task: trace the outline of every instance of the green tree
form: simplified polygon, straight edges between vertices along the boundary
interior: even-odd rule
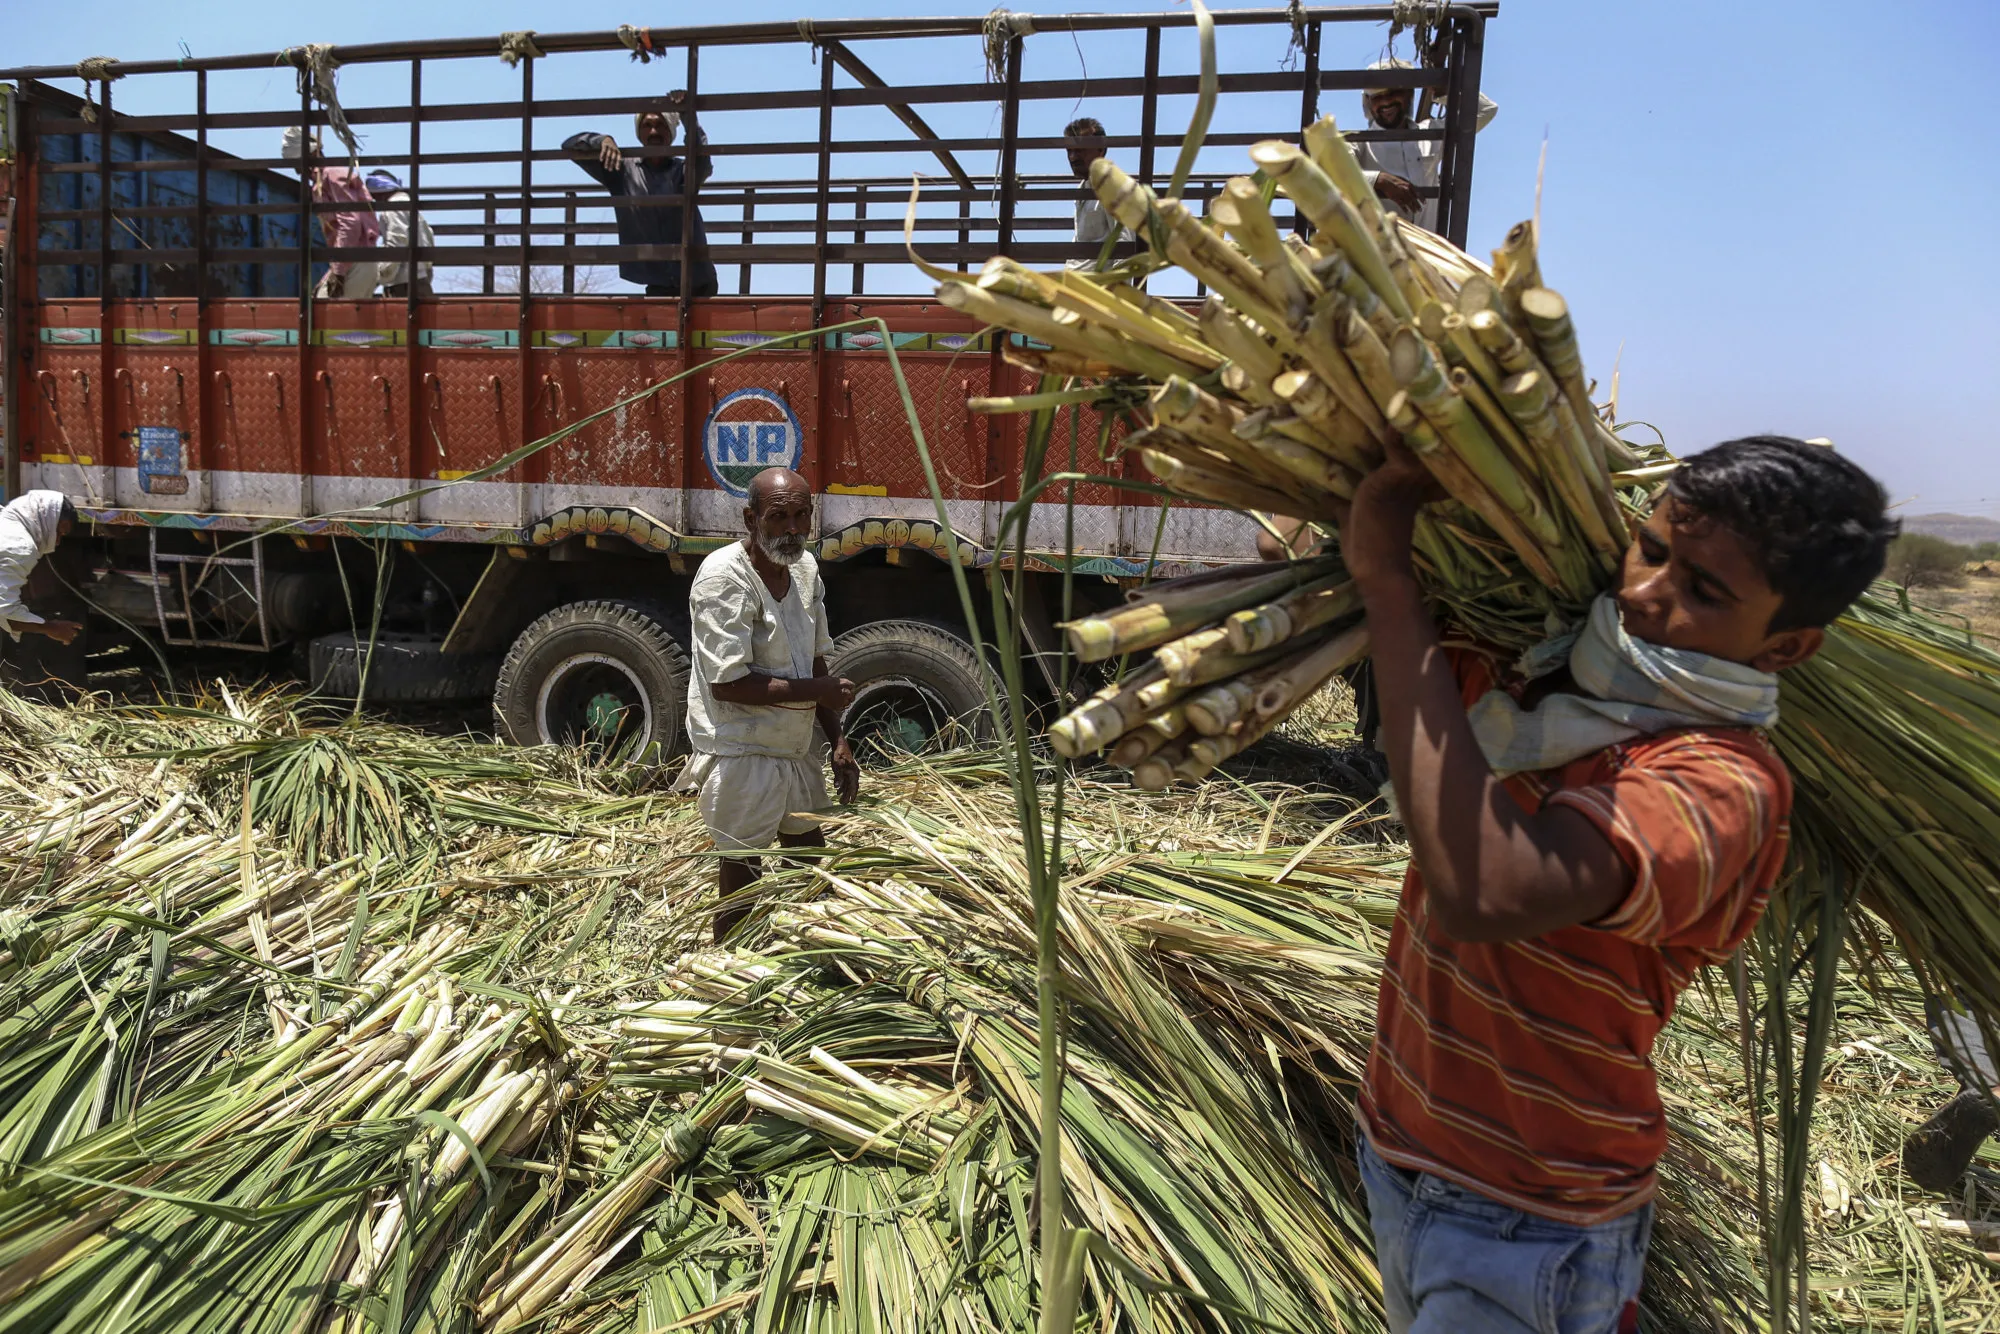
[[[1885,577],[1908,588],[1935,588],[1956,587],[1965,583],[1964,564],[1973,557],[1971,550],[1938,537],[1919,533],[1906,533],[1895,539],[1888,551]]]

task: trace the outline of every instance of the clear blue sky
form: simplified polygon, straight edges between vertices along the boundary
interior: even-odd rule
[[[2000,285],[1992,246],[2000,204],[2000,121],[1989,109],[2000,82],[2000,4],[1923,7],[1858,0],[1612,3],[1595,0],[1506,0],[1488,30],[1484,85],[1502,112],[1478,143],[1471,244],[1481,254],[1534,206],[1536,164],[1546,132],[1550,152],[1542,203],[1544,277],[1571,299],[1591,372],[1606,383],[1619,360],[1622,418],[1655,422],[1677,450],[1756,430],[1828,437],[1883,478],[1910,514],[1945,510],[2000,517]],[[302,7],[217,0],[184,6],[14,0],[0,47],[0,64],[66,63],[97,53],[132,59],[268,50],[287,45],[614,27],[621,22],[683,23],[954,12],[939,0],[873,0],[811,6],[765,0],[645,10],[629,3],[418,5],[372,0]],[[553,58],[537,72],[538,94],[558,98],[678,86],[679,57],[641,69],[620,55]],[[1026,69],[1032,79],[1138,72],[1141,42],[1043,34],[1029,40]],[[704,90],[817,86],[804,46],[794,51],[712,49],[700,70]],[[865,44],[860,51],[892,83],[979,80],[977,48],[970,42]],[[514,95],[520,77],[492,59],[428,65],[426,100],[498,100]],[[215,109],[295,106],[288,70],[213,76]],[[813,135],[809,111],[709,118],[716,143]],[[192,110],[192,79],[124,81],[117,104],[128,110]],[[350,105],[403,101],[405,74],[352,67],[341,84]],[[1361,64],[1381,53],[1383,28],[1330,28],[1325,64]],[[1271,68],[1284,45],[1224,30],[1224,69]],[[994,132],[995,105],[966,104],[930,115],[943,134]],[[429,149],[506,143],[503,127],[426,128]],[[878,108],[843,112],[837,135],[891,138],[903,132]],[[1296,122],[1296,104],[1271,103],[1217,129],[1277,129]],[[1102,0],[1094,6],[1015,1],[1027,11],[1164,8],[1164,0]],[[1136,121],[1136,104],[1091,100],[1087,107],[1113,127]],[[1054,135],[1071,109],[1045,105],[1024,132]],[[913,154],[847,168],[936,170]],[[1330,92],[1322,106],[1358,122],[1353,94]],[[1208,150],[1203,168],[1233,169],[1241,150]],[[397,151],[400,129],[371,136],[367,151]],[[246,155],[272,152],[260,137],[220,145]],[[540,126],[544,147],[580,125]],[[1186,105],[1167,103],[1162,125],[1184,121]],[[554,182],[573,169],[553,162],[536,179]],[[768,175],[779,162],[746,163],[743,175]],[[1054,153],[1022,169],[1059,171]]]

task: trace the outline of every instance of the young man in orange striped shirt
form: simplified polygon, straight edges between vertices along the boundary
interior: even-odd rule
[[[1613,1332],[1635,1312],[1666,1128],[1649,1054],[1695,970],[1725,958],[1755,925],[1784,861],[1791,799],[1789,774],[1762,733],[1777,719],[1777,673],[1814,655],[1829,624],[1879,575],[1891,536],[1882,487],[1831,449],[1774,436],[1725,443],[1685,461],[1627,553],[1618,590],[1601,597],[1574,643],[1538,655],[1557,669],[1526,683],[1475,655],[1447,652],[1420,592],[1409,553],[1415,515],[1436,493],[1422,465],[1401,451],[1359,487],[1342,530],[1344,556],[1366,604],[1382,723],[1380,733],[1413,854],[1380,987],[1377,1036],[1362,1090],[1360,1156],[1392,1331]]]

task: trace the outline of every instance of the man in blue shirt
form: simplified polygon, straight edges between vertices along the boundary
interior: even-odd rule
[[[627,156],[609,135],[583,131],[563,143],[585,172],[625,201],[646,198],[679,201],[686,195],[686,159]],[[677,203],[654,206],[615,205],[619,244],[679,247],[683,237],[682,207]],[[696,123],[685,89],[668,94],[665,109],[640,112],[635,120],[640,145],[654,149],[672,145],[685,118],[691,145],[708,143],[705,134]],[[623,262],[618,269],[623,279],[645,288],[648,295],[679,296],[682,290],[678,259],[648,259]],[[698,208],[692,210],[691,241],[692,297],[712,296],[718,291],[715,265],[706,257],[706,237]],[[704,153],[700,158],[696,184],[708,180],[713,161]]]

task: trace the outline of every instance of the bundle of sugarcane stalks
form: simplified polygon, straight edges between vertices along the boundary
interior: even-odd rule
[[[945,304],[1050,345],[1007,352],[1046,378],[1037,394],[973,401],[983,411],[1045,410],[1050,402],[1092,402],[1125,414],[1134,428],[1124,441],[1176,495],[1304,521],[1334,536],[1340,506],[1394,438],[1413,449],[1451,498],[1421,514],[1413,543],[1419,573],[1450,640],[1509,660],[1577,624],[1590,601],[1614,582],[1634,523],[1675,464],[1662,448],[1627,445],[1598,413],[1565,300],[1542,282],[1535,223],[1515,225],[1487,266],[1382,209],[1331,116],[1306,129],[1303,146],[1268,140],[1249,150],[1257,174],[1231,180],[1202,219],[1100,159],[1089,176],[1099,200],[1144,243],[1144,253],[1103,272],[1040,273],[998,256],[977,275],[935,271]],[[1819,658],[1785,674],[1777,741],[1797,781],[1799,846],[1822,849],[1810,888],[1866,898],[1936,985],[1994,1020],[2000,1009],[2000,739],[2000,655],[1885,596],[1869,596],[1835,626]],[[1120,660],[1116,681],[1051,726],[1050,743],[1066,757],[1105,750],[1145,788],[1198,777],[1268,732],[1334,672],[1366,653],[1366,627],[1335,557],[1315,556],[1283,566],[1228,570],[1133,590],[1129,605],[1067,625],[1070,648],[1084,662]],[[1212,291],[1197,314],[1141,291],[1140,278],[1174,265]],[[1312,235],[1282,235],[1269,207],[1278,192],[1290,199]]]

